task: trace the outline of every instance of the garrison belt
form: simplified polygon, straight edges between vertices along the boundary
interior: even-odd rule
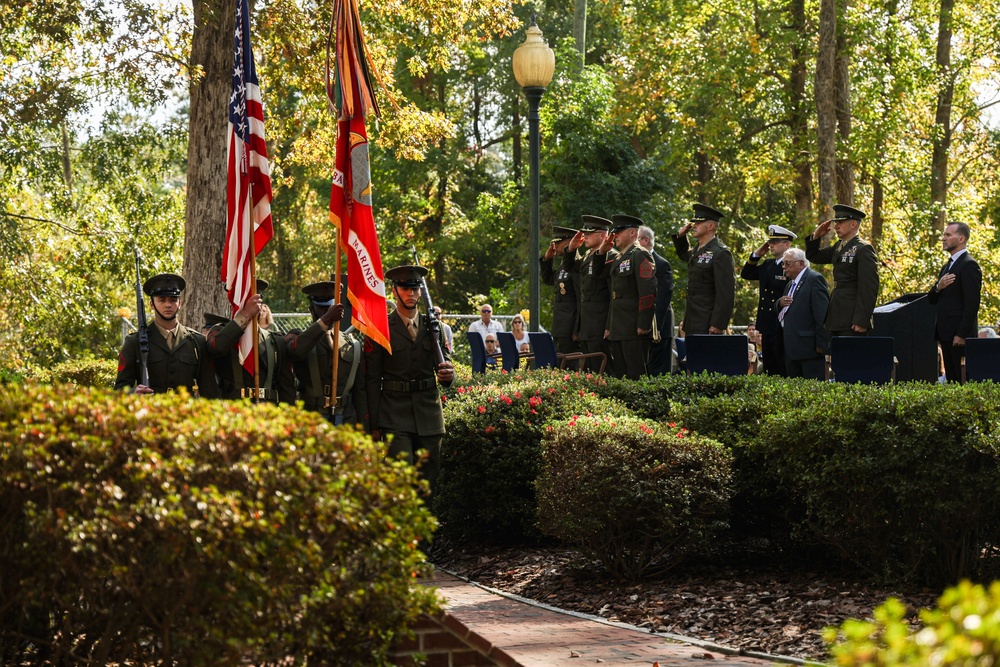
[[[262,387],[259,390],[258,400],[260,400],[277,403],[279,402],[278,392],[275,390]],[[240,388],[240,397],[244,398],[253,399],[255,391],[253,387]]]
[[[432,378],[426,378],[421,380],[399,381],[387,380],[383,380],[381,388],[385,391],[410,392],[421,391],[436,387],[436,379]]]

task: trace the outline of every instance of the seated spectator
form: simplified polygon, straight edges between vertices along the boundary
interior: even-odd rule
[[[434,310],[436,317],[440,323],[442,338],[448,352],[453,352],[453,332],[451,327],[442,320],[443,311],[440,307],[435,305]]]
[[[258,326],[262,329],[268,329],[273,323],[273,317],[271,309],[266,304],[262,304],[260,312],[258,315]]]
[[[982,327],[978,332],[978,338],[999,338],[996,330],[991,327]]]
[[[498,339],[494,333],[489,333],[485,335],[485,346],[487,355],[486,362],[487,369],[496,369],[498,366],[498,361],[500,354],[498,347]]]
[[[484,339],[484,343],[488,333],[496,333],[504,330],[503,324],[497,320],[492,320],[492,316],[493,310],[491,304],[483,304],[481,307],[481,319],[476,321],[469,325],[468,331],[479,333]]]
[[[524,353],[530,352],[530,347],[529,338],[526,329],[524,318],[519,314],[515,314],[511,321],[511,332],[513,335],[519,352]]]

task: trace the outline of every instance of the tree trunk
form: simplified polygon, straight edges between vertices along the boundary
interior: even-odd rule
[[[222,252],[226,228],[227,151],[228,101],[231,93],[234,52],[233,39],[235,24],[235,11],[230,3],[222,0],[194,0],[194,30],[192,38],[191,70],[201,67],[203,74],[190,84],[190,110],[184,262],[183,270],[187,283],[183,299],[185,311],[182,320],[195,327],[200,326],[203,313],[208,312],[229,316],[230,307],[220,280]]]
[[[935,233],[930,240],[932,244],[936,243],[936,237],[944,231],[947,210],[948,168],[951,134],[951,112],[954,89],[954,74],[951,67],[952,16],[954,0],[941,0],[936,58],[938,90],[933,139],[931,186],[931,202],[933,209],[933,217],[932,228]]]
[[[573,26],[573,35],[575,42],[576,48],[580,55],[576,70],[580,72],[585,65],[586,37],[587,5],[587,0],[575,0],[575,6]]]
[[[711,177],[710,166],[708,156],[704,152],[699,150],[697,154],[697,171],[696,184],[698,195],[698,202],[708,204],[709,202],[707,184]]]
[[[836,25],[837,21],[836,0],[821,0],[819,38],[819,49],[816,67],[815,90],[817,115],[818,165],[820,208],[820,219],[824,220],[832,218],[832,206],[835,202],[836,192],[836,130],[837,123],[836,102],[837,98],[836,85]]]
[[[850,39],[845,33],[846,18],[851,0],[844,0],[840,8],[837,23],[837,47],[835,64],[836,88],[836,105],[838,144],[837,175],[837,193],[838,203],[854,206],[855,178],[850,139],[851,129],[850,66]]]
[[[871,217],[871,242],[878,251],[883,232],[883,215],[884,195],[883,186],[880,178],[876,175],[873,179],[873,191]]]
[[[811,157],[809,146],[809,114],[806,101],[806,80],[807,74],[805,40],[805,0],[790,0],[791,27],[793,32],[792,60],[789,84],[790,118],[792,161],[796,174],[794,190],[795,200],[795,219],[800,229],[810,229],[814,226]]]

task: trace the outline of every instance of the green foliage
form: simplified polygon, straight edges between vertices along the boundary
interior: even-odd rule
[[[602,379],[581,374],[542,370],[505,374],[491,374],[477,384],[455,387],[445,406],[446,435],[443,442],[441,470],[434,496],[436,514],[442,520],[442,533],[466,539],[487,539],[501,542],[537,539],[535,485],[541,458],[540,444],[548,422],[572,415],[628,413],[618,401],[600,398],[595,391]]]
[[[800,543],[819,545],[877,575],[893,580],[951,581],[982,572],[982,549],[999,539],[1000,514],[991,498],[1000,490],[996,417],[1000,407],[1000,392],[991,384],[940,387],[917,384],[876,387],[773,381],[746,393],[695,402],[677,409],[678,420],[696,432],[718,439],[734,450],[737,488],[736,513],[748,523],[771,528],[773,538],[793,529]]]
[[[414,468],[385,460],[381,448],[350,428],[333,428],[317,415],[284,406],[243,406],[188,398],[183,392],[140,398],[108,391],[28,385],[15,389],[0,388],[0,572],[0,651],[5,664],[31,661],[155,664],[387,664],[386,650],[419,614],[435,608],[434,595],[414,578],[425,570],[416,544],[430,535],[435,523],[419,499]]]
[[[669,569],[688,556],[702,552],[725,529],[730,489],[730,453],[717,443],[690,434],[687,429],[663,426],[628,416],[577,416],[553,425],[543,444],[542,469],[536,483],[539,521],[542,532],[574,545],[598,560],[615,576],[632,580]]]
[[[1000,653],[1000,582],[994,582],[988,588],[963,581],[942,594],[935,609],[922,610],[919,615],[924,628],[914,633],[909,624],[910,611],[897,599],[891,598],[874,610],[874,619],[868,621],[848,620],[838,628],[826,628],[824,638],[830,647],[833,663],[839,667],[923,667],[927,665],[956,665],[986,667],[994,665]]]
[[[117,374],[116,360],[88,359],[78,359],[64,362],[57,364],[50,370],[37,370],[34,379],[40,382],[59,384],[64,383],[87,387],[96,387],[108,389],[113,387]]]

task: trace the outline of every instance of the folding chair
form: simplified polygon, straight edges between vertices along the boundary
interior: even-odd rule
[[[965,350],[964,373],[966,381],[987,381],[1000,382],[1000,338],[970,338],[965,340]]]
[[[831,339],[830,356],[827,379],[837,382],[846,382],[868,384],[878,384],[894,382],[897,362],[894,356],[894,337],[857,336],[836,336]]]
[[[607,357],[603,352],[583,353],[578,352],[566,354],[557,353],[554,340],[549,332],[529,332],[528,334],[531,346],[534,353],[535,368],[555,368],[558,364],[558,368],[564,368],[566,363],[572,361],[579,361],[581,368],[586,359],[601,358],[601,364],[598,373],[603,375],[607,362]]]
[[[481,335],[476,332],[466,332],[466,336],[470,346],[472,358],[472,373],[486,373],[487,354],[484,341]]]
[[[519,368],[522,360],[529,361],[534,359],[535,357],[531,355],[526,355],[522,356],[518,348],[514,335],[510,332],[497,332],[496,335],[499,343],[501,354],[501,364],[504,371],[511,372]]]
[[[688,334],[684,342],[686,353],[686,369],[689,374],[698,374],[704,371],[728,376],[747,375],[749,370],[749,361],[748,352],[749,341],[746,335],[724,335]]]

